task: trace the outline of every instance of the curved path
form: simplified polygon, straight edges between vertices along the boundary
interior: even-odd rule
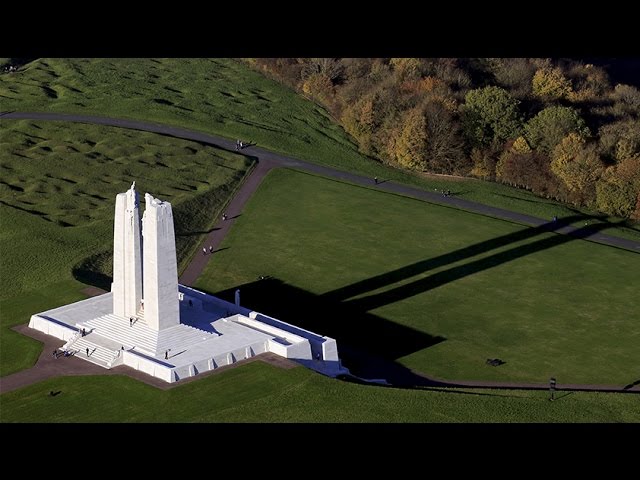
[[[238,194],[241,197],[237,203],[233,198],[228,209],[229,217],[233,217],[241,208],[267,172],[274,167],[291,167],[355,184],[378,189],[435,203],[451,206],[465,210],[536,227],[547,225],[555,232],[629,250],[640,253],[640,242],[599,233],[595,228],[576,227],[560,224],[553,225],[547,220],[455,197],[445,197],[439,194],[385,180],[375,185],[371,178],[329,167],[314,164],[275,153],[252,145],[243,150],[258,160],[258,166],[247,180],[248,188],[242,188]],[[146,131],[193,141],[235,152],[235,141],[216,136],[182,128],[142,121],[75,114],[32,112],[0,112],[0,119],[20,119],[74,122],[94,124]]]
[[[388,181],[375,183],[371,178],[299,160],[256,147],[250,146],[243,150],[259,162],[226,207],[228,220],[219,222],[206,238],[180,278],[180,283],[191,286],[204,269],[211,255],[201,255],[202,248],[217,249],[233,222],[234,217],[241,212],[245,204],[267,173],[273,168],[290,167],[355,184],[415,198],[434,203],[447,205],[473,212],[536,227],[543,226],[555,232],[640,253],[640,242],[599,233],[595,228],[584,227],[580,228],[551,222],[535,217],[454,197],[448,197]],[[207,145],[235,152],[235,142],[221,137],[181,128],[142,121],[75,114],[32,112],[0,112],[0,119],[62,121],[103,125],[145,131],[198,142]],[[51,343],[48,337],[41,339],[46,345],[37,363],[33,368],[0,378],[0,393],[12,390],[55,376],[106,373],[102,368],[87,363],[55,361],[48,353]],[[436,379],[399,367],[384,366],[383,370],[388,370],[398,381],[397,386],[522,389],[547,389],[549,385],[499,382],[465,381],[449,381]],[[640,393],[640,380],[624,387],[607,385],[579,385],[557,384],[557,390],[564,390]],[[21,333],[38,338],[26,329],[20,329]],[[127,371],[126,373],[142,380],[142,376]],[[371,364],[379,363],[379,359],[371,357]]]

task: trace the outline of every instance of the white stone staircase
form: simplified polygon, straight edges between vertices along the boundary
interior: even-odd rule
[[[75,355],[105,368],[111,368],[114,358],[114,350],[108,348],[97,344],[89,340],[87,336],[83,337],[80,337],[73,343],[69,349],[70,351],[75,352]],[[89,350],[89,354],[87,357],[87,347]]]
[[[157,332],[153,330],[140,320],[135,321],[131,327],[128,318],[122,317],[112,314],[108,314],[87,321],[80,324],[90,331],[94,331],[101,336],[120,344],[127,349],[135,347],[150,353],[155,352],[155,348],[157,344]]]
[[[121,346],[127,350],[134,348],[148,355],[162,357],[167,350],[174,352],[187,349],[197,343],[217,337],[217,334],[198,329],[185,324],[181,324],[159,331],[153,330],[144,323],[143,318],[138,318],[131,326],[128,318],[120,317],[112,314],[108,314],[87,321],[77,325],[85,329]]]

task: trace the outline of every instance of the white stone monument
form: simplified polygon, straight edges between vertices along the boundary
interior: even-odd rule
[[[113,299],[113,314],[126,318],[137,317],[143,295],[141,224],[140,219],[138,197],[134,181],[131,187],[126,193],[121,193],[116,196],[114,227],[113,281],[112,285]]]
[[[113,313],[128,321],[131,317],[142,319],[151,328],[157,331],[180,324],[179,311],[177,263],[176,257],[174,227],[171,204],[157,199],[149,194],[145,194],[145,210],[141,226],[138,197],[134,182],[128,192],[117,195],[114,224],[113,306]]]
[[[141,221],[138,197],[134,182],[129,190],[116,196],[114,227],[114,257],[112,290],[105,294],[32,315],[29,327],[66,341],[62,348],[66,352],[106,368],[125,365],[170,383],[265,352],[271,352],[290,359],[332,377],[349,371],[340,364],[336,341],[240,306],[240,289],[235,291],[234,304],[178,283],[174,227],[171,204],[145,193],[145,211]]]
[[[177,261],[176,257],[174,227],[171,203],[161,201],[146,192],[145,197],[145,204],[146,208],[143,217],[143,252],[144,318],[147,325],[154,330],[160,330],[180,324],[178,288]]]

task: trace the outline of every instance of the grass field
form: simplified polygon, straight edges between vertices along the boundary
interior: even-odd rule
[[[173,205],[180,267],[184,267],[193,253],[195,245],[212,226],[221,210],[252,164],[242,156],[163,136],[107,127],[49,122],[5,121],[0,136],[0,297],[2,336],[0,375],[32,365],[40,349],[33,340],[22,337],[6,328],[28,321],[31,314],[81,298],[78,292],[84,286],[75,279],[109,288],[112,260],[114,200],[116,194],[127,190],[134,179],[141,194],[147,191]]]
[[[450,189],[454,194],[463,198],[544,218],[569,216],[577,212],[570,207],[536,197],[528,192],[497,184],[470,179],[450,181],[444,178],[423,178],[386,167],[360,154],[356,146],[323,109],[234,59],[40,59],[29,64],[17,73],[0,75],[0,96],[3,110],[70,112],[150,120],[254,142],[259,146],[306,160],[427,189]],[[617,227],[608,233],[640,240],[640,225],[636,224],[629,228]]]
[[[637,395],[624,394],[582,393],[559,392],[555,402],[548,402],[548,392],[472,390],[453,391],[445,389],[421,390],[404,390],[359,385],[333,380],[300,367],[284,370],[259,362],[255,362],[167,391],[162,391],[127,377],[117,376],[85,377],[67,377],[50,380],[1,395],[0,422],[326,422],[543,422],[548,423],[571,422],[640,422]],[[54,397],[48,396],[51,390],[61,393]]]
[[[639,379],[640,301],[640,255],[630,252],[452,209],[290,170],[276,170],[269,174],[221,245],[229,248],[216,254],[195,286],[231,298],[233,290],[240,286],[243,304],[347,343],[382,353],[406,366],[444,379],[546,382],[551,375],[563,382],[626,385]],[[486,358],[500,358],[507,363],[497,368],[485,365]],[[267,280],[255,281],[261,275],[274,277]]]

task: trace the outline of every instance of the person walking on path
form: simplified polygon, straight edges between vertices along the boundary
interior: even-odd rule
[[[377,186],[378,182],[378,177],[376,177],[378,176],[374,177],[374,182]]]
[[[86,354],[88,358],[89,355],[89,348],[87,347],[86,350]]]
[[[206,255],[207,251],[206,253],[206,249],[207,248],[203,247],[203,255]]]
[[[212,255],[213,251],[213,247],[214,246],[210,245],[209,250],[209,251]]]

